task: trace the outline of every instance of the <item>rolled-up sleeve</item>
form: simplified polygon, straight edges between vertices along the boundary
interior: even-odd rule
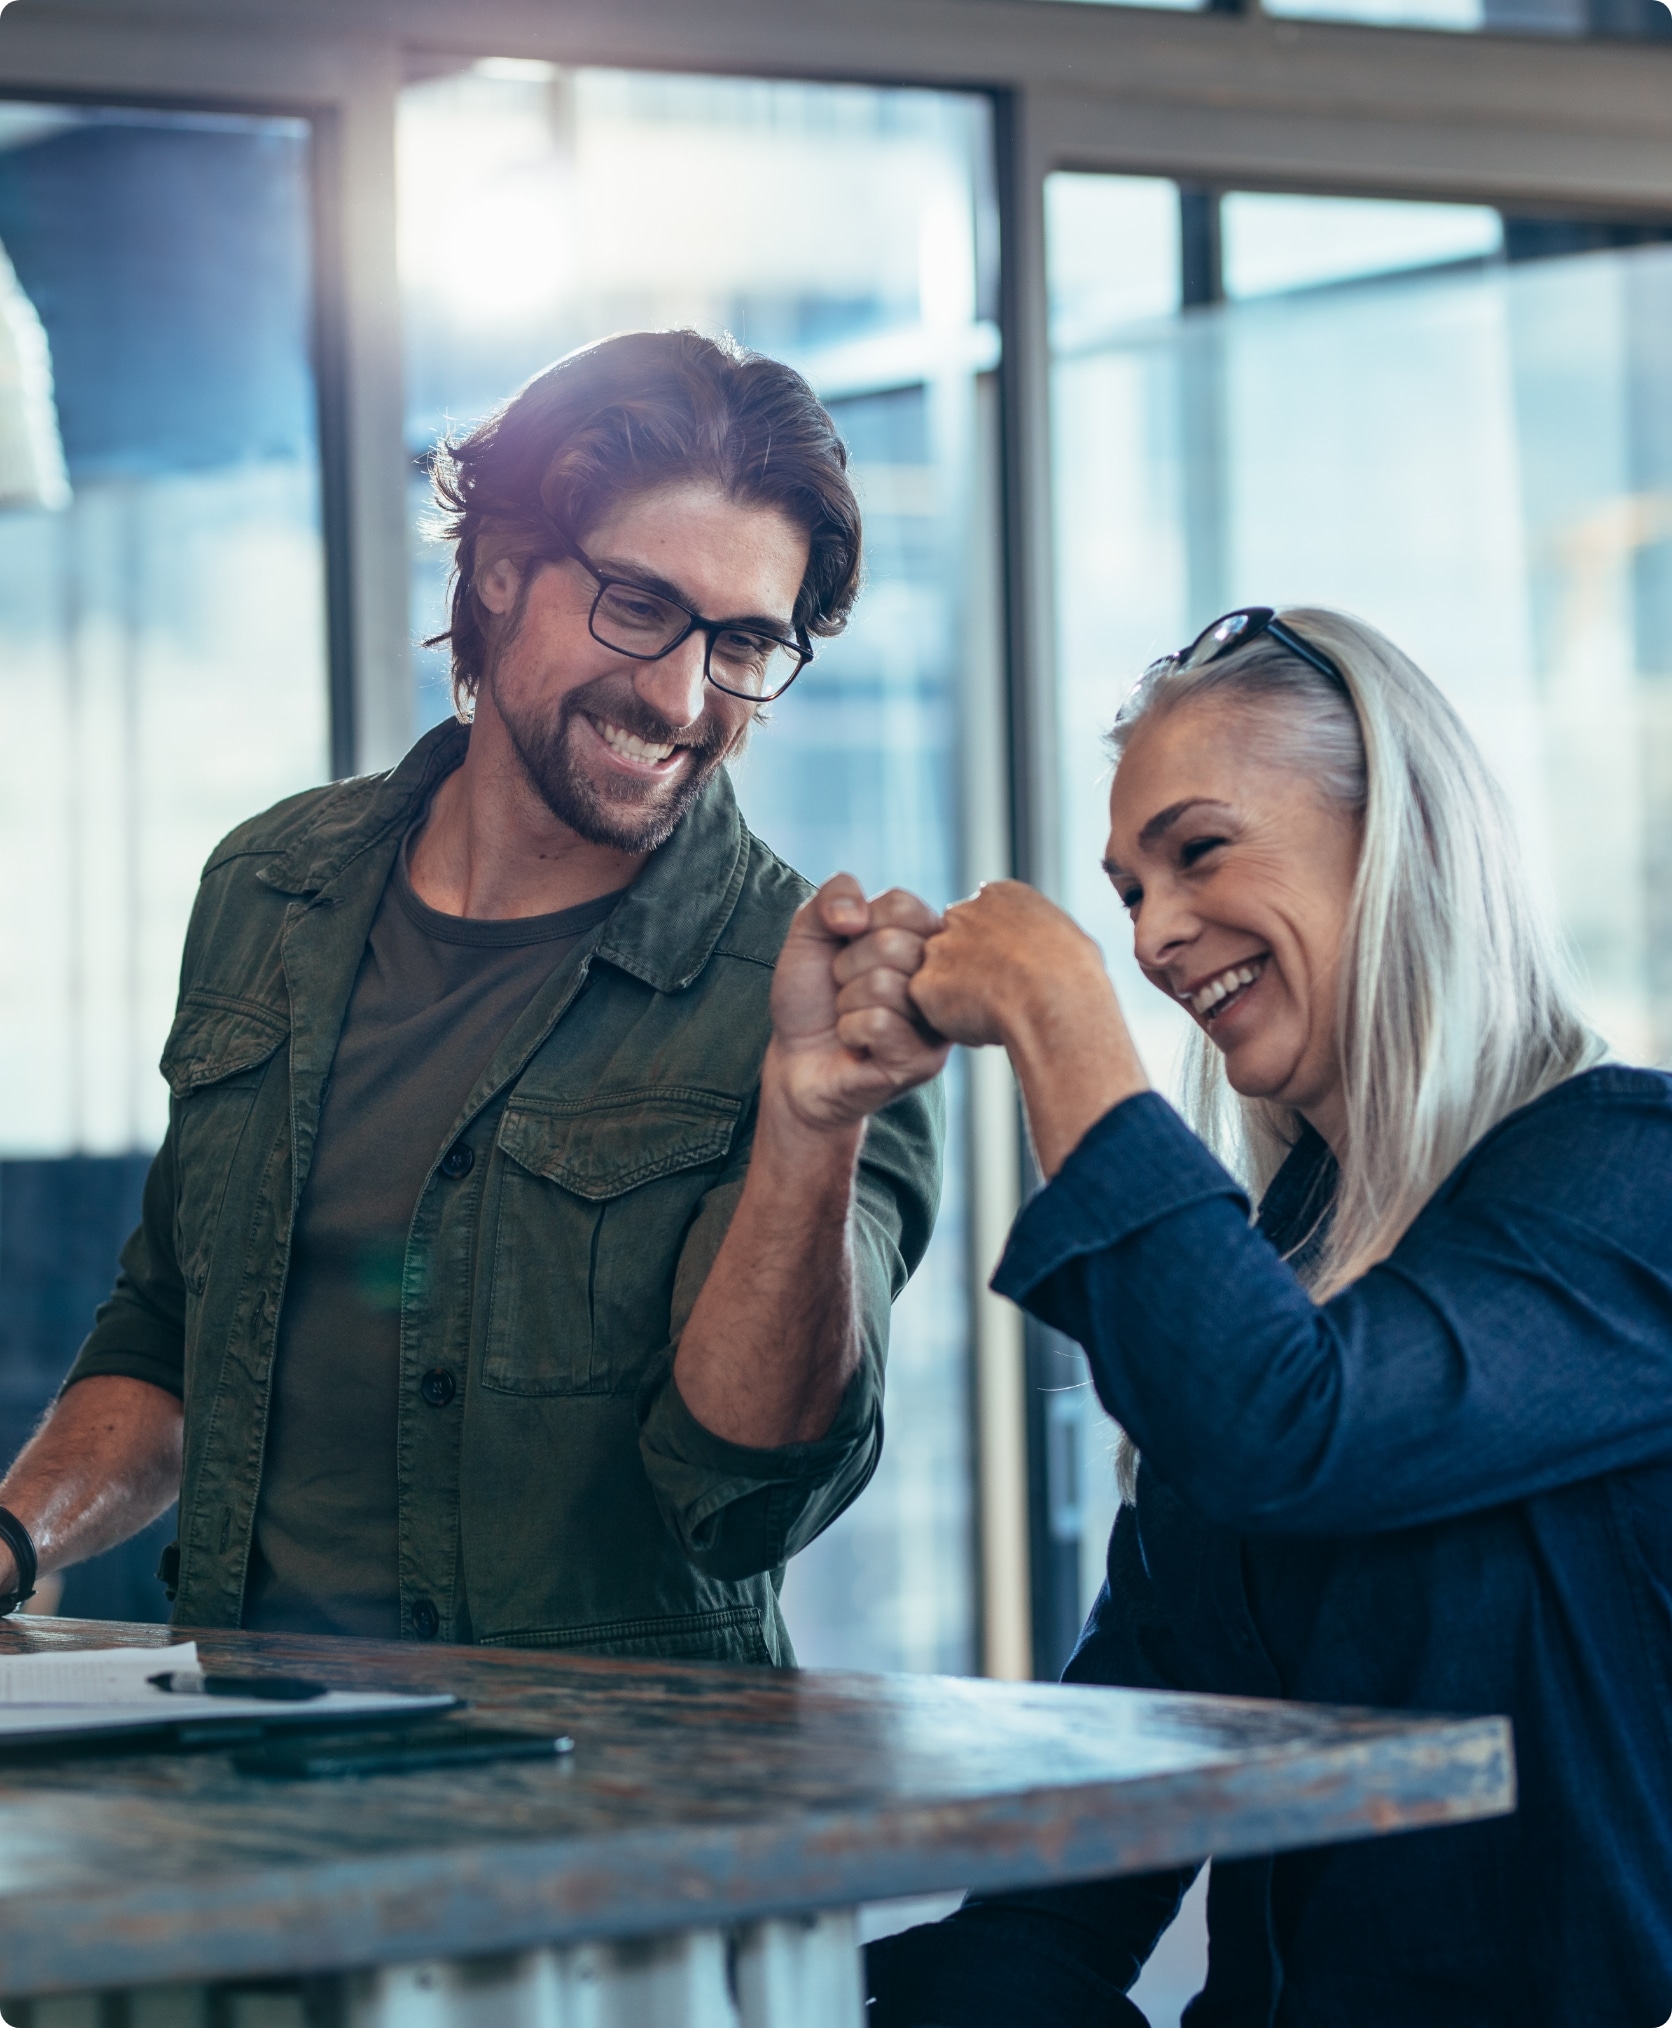
[[[830,1429],[815,1442],[758,1450],[725,1441],[698,1422],[679,1394],[672,1372],[678,1338],[716,1257],[743,1187],[747,1149],[706,1198],[682,1251],[676,1286],[672,1341],[639,1393],[640,1451],[660,1510],[694,1564],[711,1576],[734,1582],[778,1567],[830,1525],[860,1493],[876,1469],[883,1442],[883,1392],[891,1308],[929,1244],[939,1199],[946,1104],[939,1080],[892,1103],[869,1121],[859,1161],[851,1226],[854,1314],[861,1356]]]
[[[1151,1093],[1123,1102],[1097,1123],[1019,1220],[993,1285],[1086,1348],[1099,1396],[1166,1482],[1206,1517],[1240,1529],[1340,1533],[1410,1526],[1486,1507],[1664,1455],[1672,1441],[1672,1232],[1641,1180],[1672,1168],[1672,1110],[1662,1081],[1593,1071],[1500,1124],[1441,1188],[1387,1259],[1321,1306],[1250,1223],[1245,1195],[1171,1109]]]

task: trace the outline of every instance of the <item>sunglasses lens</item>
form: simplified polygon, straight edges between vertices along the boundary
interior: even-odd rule
[[[1185,664],[1187,668],[1199,667],[1211,662],[1235,647],[1250,633],[1254,616],[1248,613],[1237,612],[1226,616],[1207,631],[1194,645]]]
[[[1175,659],[1177,666],[1187,670],[1203,667],[1263,633],[1273,616],[1270,608],[1251,608],[1228,613],[1215,622]]]

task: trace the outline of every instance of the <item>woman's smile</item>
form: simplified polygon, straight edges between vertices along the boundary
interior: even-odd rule
[[[1179,990],[1178,997],[1205,1026],[1212,1027],[1245,1004],[1267,967],[1270,953],[1261,953],[1233,962],[1204,981]]]

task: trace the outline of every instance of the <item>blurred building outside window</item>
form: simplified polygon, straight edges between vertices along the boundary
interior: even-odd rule
[[[853,621],[771,711],[733,775],[748,822],[773,849],[815,882],[847,868],[871,890],[907,884],[940,906],[960,892],[961,743],[969,733],[960,678],[997,564],[983,546],[995,501],[996,255],[988,104],[956,94],[610,72],[492,59],[408,87],[399,121],[400,237],[414,530],[412,627],[415,643],[443,624],[447,552],[430,538],[424,458],[441,433],[466,429],[533,373],[574,347],[626,328],[689,325],[789,360],[827,401],[848,446],[866,521],[867,579]],[[965,1092],[954,1070],[945,1195],[932,1249],[894,1312],[883,1463],[854,1508],[791,1565],[783,1597],[798,1656],[805,1665],[968,1671],[976,1666]],[[414,649],[418,723],[434,723],[450,709],[443,655]]]
[[[185,927],[203,859],[232,825],[326,775],[328,748],[324,581],[312,364],[309,130],[301,121],[0,102],[0,693],[12,735],[0,760],[0,832],[13,873],[0,902],[0,1443],[9,1460],[60,1379],[113,1277],[118,1248],[136,1219],[140,1182],[166,1125],[167,1092],[156,1066],[170,1024]],[[63,1608],[161,1618],[167,1605],[150,1573],[165,1523],[137,1543],[69,1574]]]

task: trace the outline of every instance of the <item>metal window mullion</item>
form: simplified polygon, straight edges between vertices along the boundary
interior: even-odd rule
[[[1054,823],[1058,749],[1055,667],[1055,575],[1052,519],[1050,379],[1044,192],[1050,162],[1042,137],[1050,127],[1038,94],[1016,89],[999,100],[998,144],[1002,233],[1003,471],[1011,872],[1050,893],[1060,888],[1060,849]],[[1061,1618],[1059,1558],[1052,1553],[1049,1489],[1035,1426],[1044,1405],[1031,1387],[1030,1329],[1013,1309],[1005,1311],[1003,1335],[986,1349],[981,1414],[983,1548],[989,1674],[1034,1675],[1041,1664],[1041,1634]],[[1018,1100],[1007,1066],[994,1061],[980,1087],[991,1110],[990,1146],[976,1148],[995,1224],[999,1190],[1010,1208],[1019,1204],[1032,1176]],[[1004,1107],[1009,1133],[1001,1133],[995,1110]]]
[[[371,43],[345,52],[342,91],[336,118],[336,287],[341,317],[344,487],[352,677],[352,767],[361,772],[388,769],[411,744],[416,717],[410,656],[407,466],[404,437],[402,340],[396,246],[396,121],[402,74],[398,50],[390,43]]]

